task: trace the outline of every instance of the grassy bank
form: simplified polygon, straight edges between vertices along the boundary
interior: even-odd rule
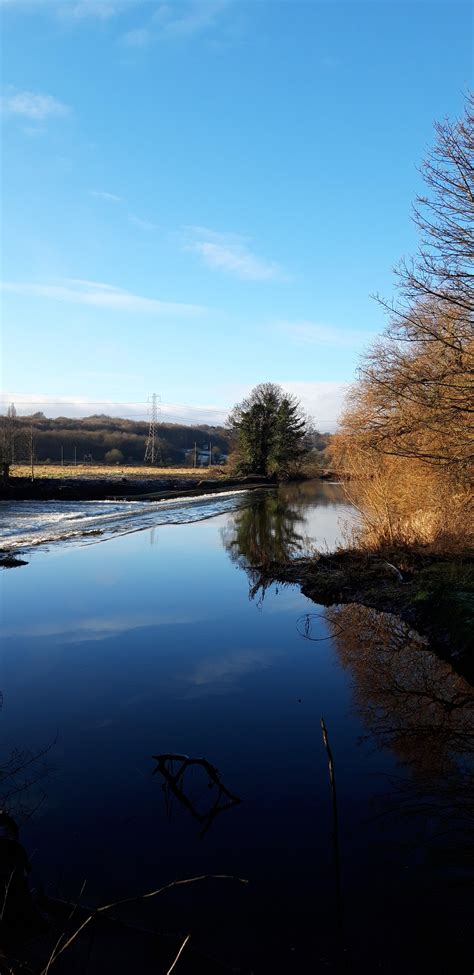
[[[72,464],[40,464],[34,466],[34,480],[53,479],[115,480],[125,478],[153,480],[159,480],[164,477],[183,478],[196,478],[201,479],[211,477],[225,476],[222,467],[183,468],[171,467],[161,467],[140,465]],[[25,478],[31,479],[31,466],[26,464],[11,466],[10,471],[10,479]]]

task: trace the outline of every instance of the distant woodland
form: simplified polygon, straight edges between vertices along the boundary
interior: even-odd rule
[[[57,417],[48,419],[42,412],[23,418],[15,415],[1,417],[3,433],[5,461],[9,463],[21,463],[30,459],[32,436],[35,461],[41,463],[58,463],[63,459],[65,464],[76,462],[143,464],[149,427],[148,422],[112,417],[103,414],[80,418]],[[199,462],[199,453],[207,452],[211,446],[214,463],[224,462],[231,448],[229,431],[222,427],[202,425],[191,426],[171,423],[158,423],[157,428],[157,464],[165,466],[193,466],[195,444]],[[314,432],[311,436],[311,443],[317,457],[327,446],[330,435]]]

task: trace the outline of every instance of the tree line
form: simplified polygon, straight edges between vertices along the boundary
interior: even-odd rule
[[[226,459],[231,451],[231,468],[241,473],[277,474],[281,476],[295,471],[307,450],[322,458],[331,436],[311,429],[297,402],[275,385],[267,383],[256,388],[245,402],[234,407],[226,427],[164,423],[157,424],[156,437],[157,466],[189,466],[194,463],[194,455],[211,448],[214,464]],[[0,459],[4,465],[29,463],[33,454],[35,463],[69,463],[76,462],[143,464],[149,429],[148,422],[108,416],[104,414],[81,418],[59,417],[50,419],[40,412],[27,416],[19,416],[12,403],[0,420]],[[250,431],[254,420],[257,426],[252,436]],[[243,425],[241,438],[239,427],[240,419]],[[263,441],[258,447],[260,433]]]
[[[0,450],[2,462],[10,465],[29,462],[32,447],[35,461],[40,463],[53,462],[89,461],[99,463],[120,463],[141,464],[144,460],[145,447],[149,429],[148,422],[98,415],[81,418],[48,418],[42,413],[36,413],[30,416],[18,416],[14,404],[10,404],[5,415],[0,418]],[[185,452],[192,452],[206,449],[211,442],[215,460],[229,451],[229,436],[223,428],[204,425],[192,426],[161,422],[157,427],[157,455],[162,466],[182,466],[189,463]]]

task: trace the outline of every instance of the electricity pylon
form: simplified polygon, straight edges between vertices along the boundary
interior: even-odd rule
[[[154,464],[158,456],[158,451],[156,439],[156,430],[158,413],[157,402],[157,396],[154,392],[151,399],[151,412],[149,430],[148,436],[145,449],[144,461]]]

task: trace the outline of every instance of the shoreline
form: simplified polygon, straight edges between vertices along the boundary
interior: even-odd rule
[[[315,603],[326,606],[355,603],[397,616],[428,639],[430,648],[472,684],[474,684],[474,655],[472,651],[472,622],[474,615],[474,557],[471,553],[459,558],[404,553],[388,561],[381,556],[347,550],[331,554],[257,566],[260,577],[253,589],[264,588],[272,583],[299,585],[301,592]]]
[[[30,478],[16,477],[0,487],[0,501],[61,501],[146,500],[155,501],[224,491],[239,488],[246,490],[276,486],[276,482],[263,477],[227,478],[177,477],[169,476],[141,479],[124,477],[120,479],[54,478],[42,478],[32,482]]]

